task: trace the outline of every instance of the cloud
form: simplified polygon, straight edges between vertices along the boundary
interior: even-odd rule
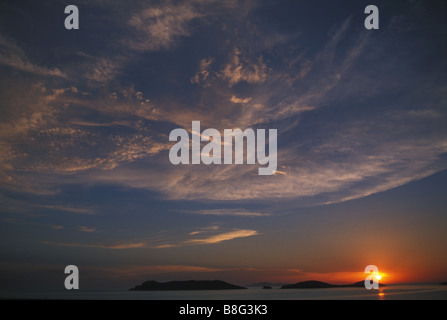
[[[201,16],[201,15],[190,3],[186,3],[175,5],[169,3],[158,6],[154,6],[143,10],[133,15],[128,22],[130,26],[134,28],[136,32],[135,36],[124,41],[131,48],[138,51],[156,51],[170,48],[176,44],[180,37],[191,35],[188,26],[192,20]]]
[[[405,126],[401,121],[402,115],[394,116],[379,115],[334,126],[330,122],[322,123],[322,127],[306,133],[304,137],[278,150],[278,162],[284,174],[266,177],[256,176],[257,165],[195,166],[171,166],[167,163],[159,162],[152,170],[120,168],[107,174],[96,174],[91,178],[100,182],[108,181],[132,187],[159,191],[169,199],[224,200],[279,199],[299,199],[302,204],[318,204],[358,198],[377,192],[381,192],[430,175],[447,167],[442,155],[447,151],[446,138],[440,133],[442,118],[429,120],[438,125],[424,126],[421,117]],[[234,211],[224,211],[214,210],[207,214],[238,214]],[[151,180],[143,178],[150,171]],[[318,143],[308,144],[307,140],[316,142],[318,137]],[[200,214],[206,214],[207,210],[201,210]],[[327,132],[323,137],[318,132]]]
[[[204,233],[212,231],[218,230],[221,228],[217,225],[210,225],[212,226],[204,227],[203,227],[198,230],[190,232],[189,235],[195,235]]]
[[[106,244],[99,244],[77,243],[71,243],[59,242],[43,241],[42,243],[47,245],[51,245],[69,247],[75,247],[96,248],[106,249],[117,250],[132,249],[141,248],[145,248],[146,246],[147,245],[143,242],[130,243]]]
[[[235,47],[229,63],[226,64],[223,69],[218,76],[222,78],[228,82],[230,87],[240,82],[246,82],[251,84],[262,83],[266,81],[267,77],[267,73],[268,69],[266,64],[263,61],[262,57],[259,57],[256,62],[250,62],[246,59],[241,58],[241,51]]]
[[[385,190],[424,177],[447,167],[442,155],[446,152],[445,135],[440,127],[446,121],[442,103],[445,93],[435,75],[423,75],[417,85],[401,78],[399,64],[389,64],[386,44],[376,49],[373,36],[363,34],[353,36],[351,20],[347,19],[333,29],[328,39],[310,54],[303,48],[290,55],[286,39],[278,42],[269,54],[269,67],[262,57],[267,56],[255,38],[238,38],[222,52],[221,59],[208,53],[200,60],[198,72],[190,79],[190,69],[184,79],[189,91],[192,83],[205,83],[210,86],[194,86],[194,93],[176,97],[167,89],[154,99],[135,86],[96,87],[68,81],[54,83],[43,78],[38,81],[10,81],[2,91],[2,125],[0,129],[0,180],[2,187],[17,191],[49,194],[57,192],[64,183],[119,185],[156,191],[166,199],[216,200],[293,199],[318,203],[343,201]],[[193,166],[174,166],[169,163],[167,152],[171,145],[167,138],[168,128],[176,126],[189,127],[192,120],[201,119],[202,128],[262,127],[275,126],[279,131],[278,164],[284,168],[276,176],[256,177],[257,165]],[[217,13],[218,9],[205,12],[198,1],[175,5],[169,3],[133,12],[127,26],[127,39],[132,45],[104,58],[89,57],[88,67],[80,73],[93,82],[108,82],[121,73],[125,74],[128,58],[143,51],[164,50],[174,47],[181,37],[191,35],[191,23],[194,19]],[[2,37],[1,50],[26,61],[27,54],[12,41]],[[201,214],[253,216],[258,212],[216,211]],[[405,61],[405,70],[412,69],[405,52],[396,52],[396,58]],[[392,101],[386,98],[394,92],[402,92]],[[234,35],[232,26],[225,26],[228,35]],[[291,59],[280,60],[286,51]],[[235,86],[245,82],[251,86]],[[374,62],[374,68],[365,68]]]
[[[235,230],[228,232],[215,235],[204,238],[187,240],[184,244],[212,244],[219,243],[223,241],[234,240],[232,239],[248,237],[258,235],[258,232],[254,230],[248,230],[240,229],[236,230]]]
[[[251,98],[252,97],[244,98],[237,98],[237,97],[233,95],[230,99],[231,102],[236,103],[246,104],[246,103],[250,102]]]
[[[126,266],[118,270],[122,270],[123,273],[136,273],[144,275],[149,274],[167,273],[190,272],[198,273],[205,272],[215,272],[223,269],[218,268],[214,268],[198,266],[180,265],[155,265],[143,266],[139,265],[137,266]],[[111,269],[112,272],[117,272],[118,269]]]
[[[79,247],[96,248],[117,250],[143,248],[154,249],[162,249],[196,245],[215,244],[239,238],[244,238],[260,234],[257,231],[249,229],[234,229],[224,232],[219,232],[220,228],[218,225],[210,225],[212,226],[202,227],[197,230],[189,232],[187,236],[182,240],[173,242],[157,240],[157,241],[136,240],[131,242],[105,243],[80,243],[43,241],[42,244],[71,247]],[[76,229],[83,232],[94,232],[98,229],[90,227],[81,226]],[[199,237],[195,236],[202,235]]]
[[[190,236],[194,236],[205,233],[208,233],[208,235],[197,238],[187,239],[177,242],[166,243],[162,244],[158,244],[150,247],[155,248],[169,248],[186,246],[193,245],[218,244],[222,242],[239,238],[243,238],[257,235],[259,234],[257,231],[248,229],[234,229],[227,232],[213,233],[221,228],[215,226],[211,226],[195,231],[189,233]]]
[[[258,177],[253,174],[257,169],[257,165],[199,166],[172,166],[166,161],[166,154],[162,150],[150,165],[133,168],[115,167],[114,172],[94,173],[86,180],[90,182],[114,184],[159,191],[168,199],[224,200],[276,199],[298,199],[304,204],[319,204],[353,199],[392,188],[425,177],[447,167],[441,156],[446,152],[445,136],[440,128],[445,118],[441,105],[435,103],[428,108],[406,106],[416,104],[411,97],[416,95],[422,97],[431,96],[434,101],[440,101],[441,95],[430,95],[433,90],[429,85],[419,86],[417,91],[406,90],[401,99],[390,103],[387,109],[357,100],[359,96],[368,98],[371,92],[379,97],[387,92],[382,84],[391,80],[377,81],[368,85],[367,90],[360,85],[364,70],[365,56],[372,44],[370,36],[361,36],[352,41],[349,37],[350,20],[346,19],[336,30],[320,51],[289,72],[305,72],[286,86],[274,83],[279,71],[271,70],[272,77],[265,78],[255,93],[249,92],[241,96],[250,96],[252,100],[246,100],[229,88],[219,87],[217,83],[206,89],[206,94],[215,96],[202,105],[190,109],[172,100],[162,108],[151,106],[144,111],[134,111],[127,106],[121,109],[148,119],[169,121],[189,128],[192,119],[201,119],[203,126],[230,127],[246,127],[271,123],[280,124],[279,139],[286,134],[291,134],[279,149],[278,160],[284,174],[267,177]],[[235,50],[229,63],[225,64],[223,70],[240,70],[234,73],[228,73],[228,82],[235,75],[233,84],[243,80],[247,64],[239,50]],[[314,120],[301,126],[300,118],[307,115]],[[388,67],[378,58],[376,67]],[[243,104],[233,107],[228,101]],[[359,116],[358,109],[363,108],[364,115]],[[338,49],[338,57],[334,62],[334,54]],[[205,60],[204,66],[209,67],[209,60]],[[338,118],[327,114],[343,115]],[[340,46],[342,40],[349,44]],[[145,179],[149,174],[153,179]]]
[[[95,232],[97,229],[93,227],[80,226],[76,229],[79,231],[84,232]]]
[[[191,83],[196,83],[198,84],[207,80],[210,76],[210,71],[209,69],[214,60],[213,58],[203,58],[200,62],[199,70],[196,73],[190,80]]]
[[[228,216],[253,217],[255,217],[270,216],[270,214],[269,213],[265,213],[253,211],[249,211],[245,209],[212,209],[210,210],[187,211],[186,213],[202,215]]]
[[[59,211],[64,211],[72,213],[80,214],[84,214],[91,215],[96,214],[96,210],[91,208],[81,208],[63,205],[35,205],[35,206],[47,209]]]
[[[84,75],[85,78],[91,81],[100,83],[104,83],[109,81],[115,79],[118,74],[119,74],[120,70],[123,66],[125,58],[119,56],[112,58],[103,58],[103,57],[95,59],[94,63]]]
[[[42,82],[27,84],[19,90],[28,90],[27,95],[15,94],[18,84],[13,83],[3,90],[2,94],[4,98],[2,106],[4,116],[0,132],[0,179],[7,181],[10,188],[21,183],[23,191],[44,192],[42,185],[37,189],[30,185],[26,189],[23,180],[17,173],[18,168],[22,172],[29,172],[69,174],[95,169],[110,170],[125,163],[133,162],[158,153],[168,148],[168,142],[159,142],[158,133],[150,132],[143,120],[129,120],[139,108],[144,107],[146,103],[142,93],[131,88],[120,90],[119,94],[112,95],[107,99],[100,101],[84,96],[82,91],[75,86],[49,88]],[[71,112],[77,108],[88,110],[87,115],[94,111],[100,115],[97,122],[81,113],[67,116],[67,112]],[[100,122],[104,118],[118,119]]]
[[[0,34],[0,64],[4,65],[26,72],[42,76],[55,76],[64,78],[68,76],[57,68],[50,68],[39,66],[30,61],[26,55],[23,49],[18,46],[12,39],[9,39],[4,36]]]

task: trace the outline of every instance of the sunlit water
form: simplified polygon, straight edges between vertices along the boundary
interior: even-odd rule
[[[338,288],[316,289],[283,289],[275,288],[271,289],[249,288],[246,290],[217,290],[195,291],[85,291],[81,290],[73,291],[47,292],[4,292],[0,293],[0,299],[58,299],[117,300],[308,300],[334,300],[332,299],[343,300],[369,299],[378,300],[405,300],[409,299],[426,300],[447,300],[447,286],[420,284],[412,285],[389,285],[378,290],[367,290],[364,288]]]

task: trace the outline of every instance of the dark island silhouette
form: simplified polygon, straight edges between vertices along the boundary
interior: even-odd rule
[[[287,284],[288,283],[280,283],[262,282],[256,282],[258,283],[253,283],[246,286],[249,287],[259,287],[263,288],[264,286],[271,287],[280,287]]]
[[[247,288],[235,285],[219,280],[190,280],[188,281],[175,281],[167,282],[163,283],[155,281],[147,281],[135,287],[129,290],[140,290],[144,291],[159,290],[224,290],[243,289]]]
[[[441,283],[439,284],[441,285],[447,285],[447,282],[443,282]]]
[[[235,285],[219,280],[190,280],[186,281],[172,281],[163,283],[155,281],[147,281],[130,289],[132,291],[154,291],[177,290],[223,290],[246,289],[248,288]],[[337,285],[315,280],[310,280],[291,284],[286,284],[281,286],[281,289],[308,289],[329,288],[333,288],[364,287],[364,280],[349,284],[345,284]],[[261,289],[272,289],[272,287],[268,285],[264,285]],[[384,287],[386,284],[380,284],[380,287]]]
[[[290,284],[282,286],[281,289],[305,289],[324,288],[333,288],[354,287],[364,287],[364,280],[356,282],[352,284],[336,285],[314,280],[309,280],[311,281],[307,281],[299,282],[294,284]],[[385,285],[380,283],[380,287],[384,287]]]

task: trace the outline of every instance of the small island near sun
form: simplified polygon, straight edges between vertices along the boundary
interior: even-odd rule
[[[295,284],[290,284],[282,286],[281,289],[304,289],[325,288],[334,288],[353,287],[364,287],[364,281],[359,281],[352,284],[340,285],[336,285],[323,282],[319,281],[312,280],[308,281],[299,282]],[[380,284],[380,286],[384,287],[385,285],[384,284]]]
[[[147,291],[180,290],[226,290],[243,289],[247,288],[235,285],[219,280],[190,280],[188,281],[175,281],[167,282],[163,283],[155,281],[148,281],[128,290],[135,291],[139,290],[143,291]]]

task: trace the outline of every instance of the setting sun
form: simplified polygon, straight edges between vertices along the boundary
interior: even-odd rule
[[[381,280],[382,278],[382,276],[381,275],[377,275],[376,278],[377,280]]]

